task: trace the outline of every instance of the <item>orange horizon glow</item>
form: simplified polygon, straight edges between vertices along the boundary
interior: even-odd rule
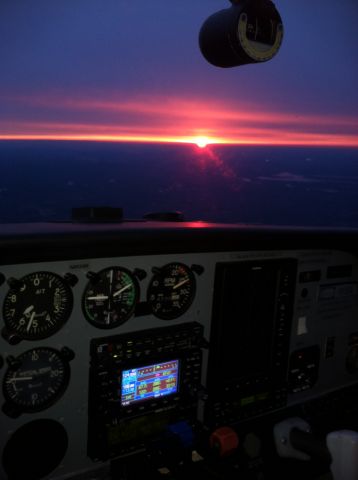
[[[252,138],[240,139],[220,138],[210,138],[206,144],[202,146],[198,144],[196,137],[177,137],[143,136],[132,136],[84,134],[78,135],[69,134],[65,135],[45,134],[18,134],[0,135],[0,141],[80,141],[97,142],[120,143],[152,143],[175,144],[191,144],[203,149],[208,146],[223,145],[228,145],[237,146],[241,145],[256,146],[283,146],[302,147],[306,146],[317,147],[329,147],[358,148],[358,139],[354,138],[325,138],[321,139],[316,137],[312,138],[292,139],[279,139],[273,140],[269,138],[254,139]]]
[[[22,114],[17,113],[16,117],[0,121],[0,140],[32,140],[154,143],[169,143],[192,144],[204,149],[207,145],[317,146],[322,147],[345,147],[358,148],[358,117],[327,114],[269,111],[262,106],[245,104],[229,105],[223,102],[200,99],[189,99],[148,96],[133,98],[132,100],[79,98],[45,95],[41,96],[7,98],[10,104],[22,109]],[[36,122],[33,113],[36,107]]]

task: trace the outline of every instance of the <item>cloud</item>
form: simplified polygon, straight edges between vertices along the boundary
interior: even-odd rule
[[[121,141],[186,142],[195,142],[195,138],[199,136],[208,137],[212,143],[268,145],[302,145],[358,147],[358,117],[337,115],[297,114],[289,112],[271,111],[254,104],[217,102],[203,98],[152,96],[139,95],[128,99],[115,94],[105,96],[98,94],[90,97],[66,96],[56,93],[37,96],[8,96],[2,100],[6,107],[0,118],[0,139],[16,138]]]

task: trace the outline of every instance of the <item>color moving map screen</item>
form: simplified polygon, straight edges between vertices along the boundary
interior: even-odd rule
[[[178,392],[179,366],[179,360],[172,360],[163,363],[159,363],[123,371],[122,373],[121,402],[121,406],[128,406],[142,401],[166,396]]]

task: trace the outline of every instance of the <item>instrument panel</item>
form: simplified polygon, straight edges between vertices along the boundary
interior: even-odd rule
[[[24,460],[27,471],[34,471],[34,478],[91,478],[92,472],[108,466],[111,459],[145,445],[145,439],[154,436],[169,422],[202,422],[210,428],[222,425],[233,424],[301,403],[358,382],[358,257],[351,253],[333,249],[241,250],[81,258],[66,260],[5,264],[1,266],[0,303],[2,307],[0,380],[2,385],[0,450],[2,454],[0,478],[17,477],[13,470],[17,451],[26,444],[29,453]],[[29,439],[39,431],[45,436],[57,439],[54,445],[43,445],[43,451],[30,445]]]

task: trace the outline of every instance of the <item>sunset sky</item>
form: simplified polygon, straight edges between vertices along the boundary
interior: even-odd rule
[[[203,59],[198,46],[198,33],[204,20],[211,14],[230,5],[228,0],[183,0],[176,2],[157,0],[150,2],[127,0],[0,0],[0,139],[71,139],[135,141],[198,142],[198,137],[213,143],[294,145],[358,146],[358,55],[358,4],[356,0],[317,0],[313,2],[293,0],[279,0],[275,2],[284,21],[285,37],[280,53],[270,62],[230,69],[222,69],[211,66]]]

